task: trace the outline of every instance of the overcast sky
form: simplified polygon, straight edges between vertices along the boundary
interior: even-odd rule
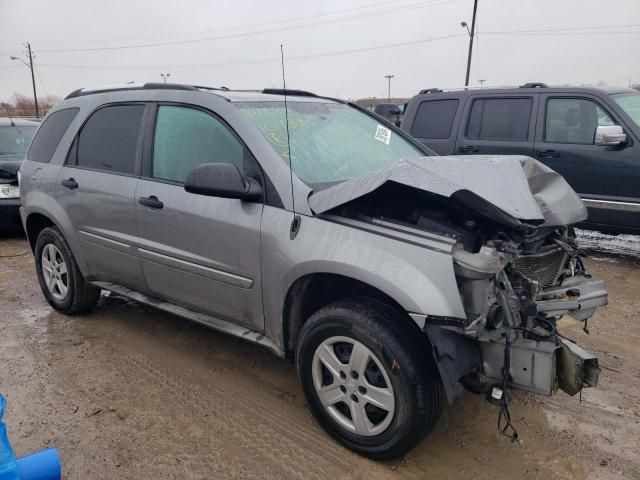
[[[23,56],[22,42],[30,41],[35,54],[37,88],[40,94],[65,95],[76,88],[132,81],[161,81],[160,72],[168,72],[174,82],[235,88],[281,87],[280,44],[284,44],[286,64],[287,86],[345,98],[386,97],[386,74],[393,74],[391,96],[412,96],[421,88],[463,86],[469,35],[459,24],[463,19],[471,23],[473,0],[325,0],[321,2],[306,0],[182,0],[175,2],[160,0],[0,0],[0,100],[9,100],[14,92],[32,95],[29,70],[8,56]],[[477,24],[478,36],[474,49],[471,85],[483,79],[486,85],[520,84],[527,81],[541,81],[552,84],[594,84],[599,81],[622,86],[640,82],[640,0],[479,0]]]

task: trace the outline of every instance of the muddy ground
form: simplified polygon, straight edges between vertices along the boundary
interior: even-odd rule
[[[20,455],[52,445],[60,449],[66,479],[284,479],[388,479],[461,478],[480,479],[515,478],[640,479],[640,255],[617,256],[618,247],[597,249],[603,238],[587,238],[594,251],[587,264],[594,276],[606,278],[610,293],[610,305],[600,311],[589,324],[590,336],[568,321],[562,331],[597,353],[603,370],[599,387],[585,391],[581,399],[560,393],[550,399],[519,393],[512,402],[512,415],[524,441],[518,446],[496,432],[497,411],[479,396],[467,393],[446,409],[433,434],[404,459],[380,464],[360,457],[337,445],[320,430],[307,410],[291,364],[261,348],[113,296],[104,297],[95,313],[68,318],[49,309],[40,292],[27,242],[18,234],[0,240],[0,390],[9,400],[5,419],[15,450]],[[637,246],[640,238],[622,239]]]

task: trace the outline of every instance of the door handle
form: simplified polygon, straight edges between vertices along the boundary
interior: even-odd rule
[[[151,195],[153,196],[145,197],[139,197],[138,202],[139,200],[139,203],[150,208],[155,209],[162,209],[163,207],[163,202],[159,200],[158,199],[155,195]]]
[[[69,178],[67,179],[66,179],[61,182],[63,186],[71,190],[77,189],[80,186],[74,178]]]
[[[460,146],[458,149],[459,152],[464,153],[475,153],[479,151],[479,148],[475,146],[469,145],[467,146]]]
[[[537,157],[545,157],[549,158],[554,157],[559,157],[560,153],[554,150],[545,150],[543,151],[539,150],[535,152]]]

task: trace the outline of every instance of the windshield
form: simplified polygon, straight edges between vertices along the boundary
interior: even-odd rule
[[[33,126],[8,126],[4,127],[0,127],[0,155],[22,155],[26,154],[27,149],[32,138],[35,133],[37,127]]]
[[[289,131],[293,172],[308,185],[318,188],[325,184],[334,183],[359,177],[390,164],[401,158],[423,156],[428,155],[397,133],[379,123],[376,119],[348,105],[329,102],[296,102],[288,102]],[[284,102],[253,102],[235,104],[260,130],[283,160],[289,164]]]
[[[626,93],[622,94],[617,94],[611,95],[615,101],[625,112],[632,119],[636,126],[640,127],[640,93]]]

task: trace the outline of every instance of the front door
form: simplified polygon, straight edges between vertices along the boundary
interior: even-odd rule
[[[116,283],[134,289],[141,289],[145,286],[141,265],[135,252],[137,234],[134,195],[138,179],[141,127],[145,104],[118,104],[102,107],[91,115],[79,132],[57,177],[57,193],[59,204],[68,215],[72,223],[73,229],[77,233],[82,256],[86,259],[89,269],[89,279]]]
[[[597,126],[616,125],[621,123],[597,98],[586,96],[570,96],[558,94],[542,94],[538,123],[542,126],[538,130],[534,147],[536,158],[563,176],[582,198],[587,200],[587,205],[599,207],[589,209],[589,222],[597,225],[618,224],[640,229],[640,219],[637,212],[619,211],[613,207],[620,202],[624,204],[640,202],[639,188],[640,182],[640,157],[637,153],[638,149],[630,137],[627,144],[612,146],[594,145]]]
[[[233,163],[247,176],[255,167],[255,161],[243,144],[222,120],[210,112],[184,105],[158,105],[155,117],[155,126],[148,134],[148,146],[143,175],[137,186],[135,207],[141,244],[139,250],[148,289],[152,294],[176,304],[259,330],[263,329],[260,250],[260,227],[263,204],[187,193],[183,187],[184,180],[195,166],[205,163]]]

